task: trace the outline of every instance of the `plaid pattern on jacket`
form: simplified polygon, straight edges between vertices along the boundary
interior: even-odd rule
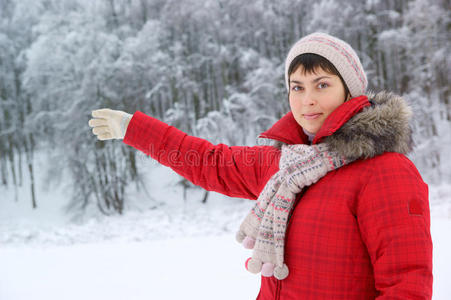
[[[428,195],[428,189],[414,165],[405,155],[393,152],[386,152],[370,159],[362,159],[331,172],[298,195],[286,232],[285,251],[285,261],[290,270],[289,277],[280,281],[272,277],[262,277],[258,300],[280,299],[432,299],[432,247]],[[256,199],[268,180],[278,169],[280,150],[272,146],[229,146],[222,144],[214,145],[205,140],[191,136],[154,118],[137,111],[132,118],[123,142],[151,156],[198,186],[233,197]],[[313,142],[319,142],[323,136],[332,134],[362,109],[356,107],[369,105],[367,97],[363,96],[337,108],[328,118]],[[307,143],[308,140],[290,112],[260,136],[291,144]]]

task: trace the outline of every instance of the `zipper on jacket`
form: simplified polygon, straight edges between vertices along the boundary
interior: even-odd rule
[[[301,199],[308,187],[305,187],[300,193],[300,195],[297,195],[295,199],[295,202],[292,209],[291,210],[288,217],[286,231],[287,232],[289,227],[291,224],[291,218],[292,214],[298,203]],[[279,300],[280,299],[281,281],[281,280],[276,279],[275,278],[276,282],[275,300]]]
[[[281,281],[277,279],[275,279],[276,281],[276,287],[275,300],[279,300],[280,298],[280,289]]]
[[[302,197],[305,193],[308,188],[309,187],[305,187],[305,188],[301,190],[300,195],[296,195],[295,202],[293,205],[293,207],[289,213],[288,220],[287,219],[287,224],[286,233],[288,230],[289,225],[290,227],[291,221],[290,223],[292,215],[298,203],[301,199]]]

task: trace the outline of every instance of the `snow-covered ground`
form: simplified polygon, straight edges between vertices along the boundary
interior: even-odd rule
[[[189,190],[186,202],[181,198],[182,188],[174,184],[179,177],[167,168],[149,163],[148,178],[159,178],[158,182],[150,180],[151,199],[141,194],[129,194],[133,200],[124,216],[104,217],[98,214],[77,222],[71,221],[63,211],[67,197],[63,190],[54,189],[50,192],[38,191],[39,209],[32,211],[27,188],[19,190],[19,201],[15,202],[13,191],[0,190],[0,300],[54,299],[197,299],[256,299],[261,278],[244,270],[244,260],[252,254],[236,242],[233,236],[241,221],[252,205],[251,201],[228,198],[215,193],[210,194],[207,205],[200,204],[203,194],[202,190]],[[451,186],[444,185],[430,188],[432,224],[431,229],[434,246],[434,300],[451,300],[451,237]]]
[[[227,235],[204,237],[185,237],[173,239],[139,242],[103,242],[39,248],[22,247],[18,248],[13,247],[0,250],[0,299],[64,299],[68,300],[95,299],[123,300],[128,299],[255,299],[259,286],[259,277],[244,270],[243,263],[248,253],[235,243],[232,234]]]

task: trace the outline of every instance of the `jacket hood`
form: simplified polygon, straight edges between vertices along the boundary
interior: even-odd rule
[[[409,123],[412,113],[411,109],[403,98],[395,94],[383,91],[376,94],[371,92],[365,95],[348,100],[330,114],[313,140],[313,144],[323,142],[328,144],[330,150],[335,151],[344,156],[352,159],[373,157],[386,152],[397,152],[403,154],[409,153],[413,146],[411,129]],[[268,130],[259,135],[259,139],[268,139],[287,144],[305,144],[309,141],[302,128],[296,121],[290,111],[278,121]]]

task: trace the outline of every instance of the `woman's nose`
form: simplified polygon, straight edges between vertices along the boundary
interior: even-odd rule
[[[311,92],[306,90],[303,95],[302,100],[302,104],[307,106],[314,105],[315,103],[314,96]]]

